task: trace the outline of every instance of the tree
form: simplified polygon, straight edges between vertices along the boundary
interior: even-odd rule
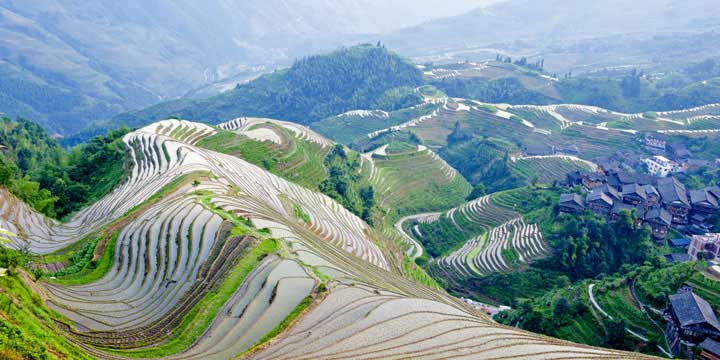
[[[604,321],[605,331],[605,337],[604,342],[607,347],[618,349],[627,349],[628,346],[625,334],[626,332],[626,324],[625,320],[621,319],[607,319],[607,317]]]
[[[556,319],[561,320],[565,319],[568,316],[571,309],[570,303],[568,301],[565,297],[560,297],[555,303],[553,310],[553,314]]]

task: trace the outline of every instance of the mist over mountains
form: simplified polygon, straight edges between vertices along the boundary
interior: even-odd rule
[[[408,0],[388,2],[376,0],[348,1],[190,1],[102,1],[83,2],[52,0],[0,1],[0,75],[4,80],[0,86],[0,108],[9,115],[32,118],[59,134],[73,133],[89,120],[108,117],[119,112],[148,106],[163,100],[182,96],[196,88],[227,78],[240,82],[288,64],[297,57],[355,42],[369,34],[376,34],[395,30],[433,18],[457,14],[485,2],[481,1],[458,0],[447,3],[430,1],[419,4]]]
[[[588,67],[613,66],[616,62],[642,64],[676,61],[676,48],[685,55],[709,56],[716,47],[711,39],[719,24],[714,14],[720,1],[690,1],[646,0],[627,3],[616,0],[606,2],[555,0],[541,1],[515,0],[391,1],[370,0],[352,1],[234,1],[214,0],[202,2],[191,0],[146,2],[135,0],[120,2],[105,0],[86,3],[56,0],[0,1],[0,111],[9,116],[33,119],[58,136],[67,136],[82,130],[91,122],[111,119],[114,115],[151,106],[164,101],[182,98],[202,99],[233,88],[258,76],[291,65],[296,58],[365,42],[382,41],[389,48],[418,62],[488,59],[498,53],[546,58],[549,70],[563,72]]]

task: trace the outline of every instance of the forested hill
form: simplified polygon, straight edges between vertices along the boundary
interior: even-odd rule
[[[297,61],[288,69],[273,72],[248,83],[240,85],[228,92],[203,100],[179,100],[160,104],[141,111],[123,114],[112,119],[111,123],[115,126],[120,123],[130,126],[135,126],[174,116],[190,119],[201,119],[208,122],[218,122],[240,116],[251,116],[284,119],[304,124],[308,124],[326,117],[354,109],[378,108],[388,110],[410,106],[420,101],[420,96],[414,93],[414,88],[422,84],[422,73],[412,64],[379,44],[375,45],[362,45],[338,50],[329,54],[308,57]]]
[[[0,118],[0,185],[37,210],[48,216],[61,218],[100,198],[109,192],[123,179],[125,150],[121,141],[123,136],[128,132],[128,128],[120,128],[105,135],[94,138],[87,143],[68,150],[63,149],[40,125],[26,120],[13,121],[7,118]]]

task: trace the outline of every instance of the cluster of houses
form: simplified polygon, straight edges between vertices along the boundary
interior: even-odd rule
[[[683,232],[691,234],[704,234],[710,231],[706,221],[720,209],[720,187],[714,186],[699,190],[688,190],[676,177],[660,177],[625,171],[609,170],[596,172],[573,172],[566,175],[565,185],[571,187],[581,186],[587,193],[583,196],[575,193],[560,195],[559,212],[577,214],[589,211],[613,221],[617,219],[622,211],[633,211],[637,214],[639,225],[649,225],[655,239],[665,239],[670,228],[674,227]]]

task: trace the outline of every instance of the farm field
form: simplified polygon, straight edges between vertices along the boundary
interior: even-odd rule
[[[363,155],[363,161],[369,162],[365,169],[369,168],[368,182],[373,185],[381,207],[394,210],[400,216],[423,212],[443,210],[463,202],[466,196],[470,193],[471,187],[464,178],[436,154],[426,147],[407,144],[390,144]]]
[[[418,218],[403,224],[403,229],[426,247],[433,259],[432,263],[438,277],[459,279],[471,277],[480,277],[497,272],[511,271],[547,254],[549,249],[538,226],[524,221],[522,214],[510,209],[517,208],[517,204],[510,204],[510,194],[517,194],[518,191],[486,195],[440,214]]]
[[[180,120],[165,120],[132,132],[124,137],[132,164],[130,177],[110,194],[64,223],[48,220],[3,192],[2,226],[19,234],[11,238],[12,247],[24,247],[57,262],[91,242],[101,257],[113,245],[112,261],[101,273],[63,283],[63,278],[34,281],[26,278],[26,284],[42,294],[54,330],[67,337],[94,356],[103,358],[164,357],[181,359],[224,358],[241,355],[251,358],[330,358],[352,354],[358,358],[397,357],[433,358],[448,351],[466,355],[531,357],[538,352],[568,356],[645,358],[641,355],[578,345],[500,326],[445,293],[406,278],[402,270],[408,266],[398,258],[392,243],[330,198],[290,182],[243,159],[197,146],[205,139],[233,129],[260,143],[283,145],[284,139],[277,123],[218,128]],[[493,204],[486,200],[462,207],[470,222],[502,224],[504,218],[482,212]],[[425,149],[407,155],[405,147],[396,148],[398,152],[380,160],[393,162],[393,155],[414,157],[442,165],[441,160]],[[533,230],[516,220],[512,244],[522,244]],[[324,149],[323,140],[310,133],[288,130]],[[478,339],[470,342],[445,341],[446,336]],[[450,175],[448,168],[438,166],[438,174]],[[381,163],[378,171],[393,168]],[[501,351],[490,343],[503,343]]]

